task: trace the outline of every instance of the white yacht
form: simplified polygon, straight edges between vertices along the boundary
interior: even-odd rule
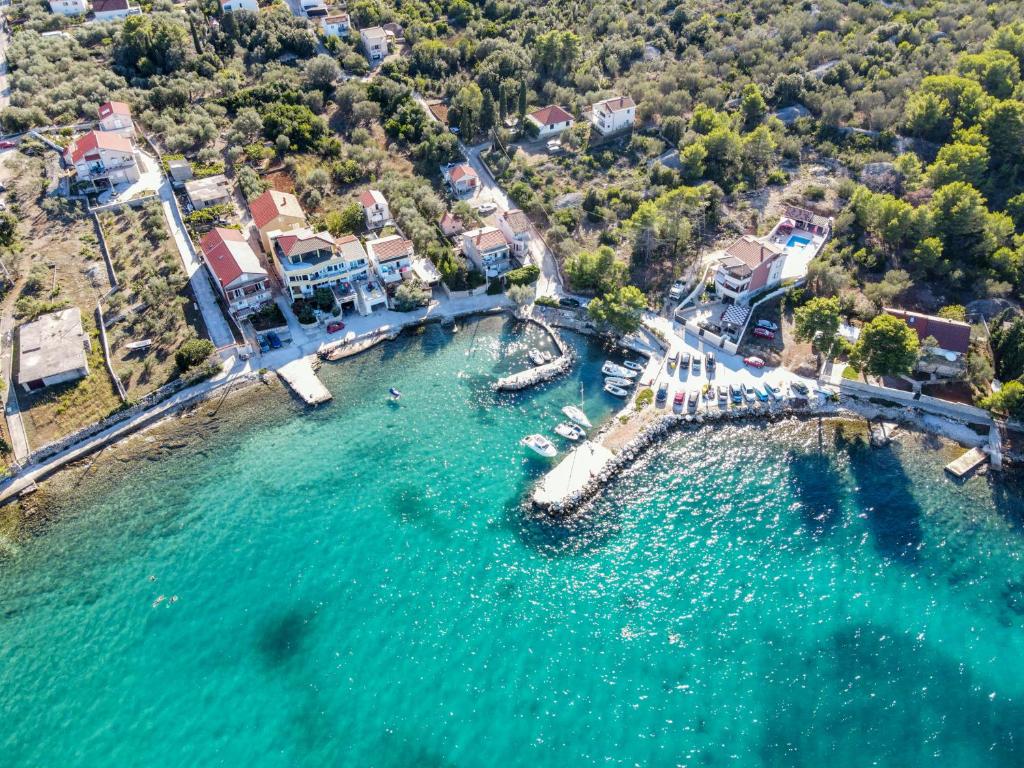
[[[629,392],[622,388],[609,383],[606,383],[604,387],[604,391],[618,397],[625,398],[629,396]]]
[[[639,374],[636,371],[620,366],[609,361],[606,361],[602,367],[602,373],[606,376],[610,376],[633,379]]]
[[[563,407],[562,412],[564,415],[577,424],[585,428],[590,428],[592,425],[585,413],[580,408],[570,405]]]
[[[637,373],[642,372],[645,368],[645,366],[641,364],[631,360],[626,360],[623,364],[626,368],[630,369],[637,372]]]
[[[557,434],[571,441],[576,441],[586,436],[585,430],[579,425],[572,423],[563,422],[558,424],[554,430]]]
[[[523,438],[521,442],[522,444],[542,456],[550,458],[557,455],[557,451],[554,445],[545,436],[538,434],[532,434]]]
[[[613,376],[605,377],[605,383],[624,388],[632,387],[636,382],[631,379]]]

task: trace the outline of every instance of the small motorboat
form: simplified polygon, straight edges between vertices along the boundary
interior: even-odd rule
[[[633,379],[610,376],[605,378],[605,383],[620,387],[627,388],[632,386],[636,383]]]
[[[585,428],[590,428],[592,425],[585,413],[580,408],[570,405],[562,408],[562,413],[572,421]]]
[[[609,383],[604,384],[604,391],[617,397],[624,398],[629,396],[629,392],[627,390]]]
[[[602,367],[602,373],[606,376],[610,376],[633,379],[639,374],[636,371],[620,366],[609,361],[606,361]]]
[[[641,364],[631,360],[626,360],[623,364],[626,368],[630,369],[639,373],[645,370],[645,366]]]
[[[542,456],[549,458],[553,457],[557,455],[557,451],[554,445],[545,436],[538,434],[532,434],[525,437],[521,440],[522,444]]]
[[[557,434],[571,441],[576,441],[586,436],[585,430],[580,426],[574,423],[562,422],[557,425],[554,430]]]
[[[532,349],[528,352],[528,356],[533,365],[538,366],[544,365],[547,361],[542,352],[536,349]]]
[[[389,393],[392,398],[396,400],[400,398],[403,394],[396,388],[392,387],[389,389]]]

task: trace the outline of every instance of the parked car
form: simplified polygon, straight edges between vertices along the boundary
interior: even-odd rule
[[[485,202],[478,205],[476,209],[480,214],[487,215],[497,210],[497,205],[492,202]]]
[[[345,328],[344,322],[340,321],[330,322],[326,327],[327,333],[335,333]]]
[[[724,385],[719,385],[717,388],[718,402],[720,407],[726,407],[727,405],[729,392],[727,387]]]
[[[667,400],[668,390],[668,382],[663,382],[659,387],[657,391],[656,398],[656,403],[662,403]]]
[[[775,323],[766,319],[757,320],[756,327],[762,328],[775,332],[779,330],[779,326]]]
[[[691,372],[695,375],[700,375],[701,371],[701,358],[698,356],[694,356],[692,359],[691,368]]]
[[[735,384],[729,385],[730,398],[734,404],[739,404],[743,402],[743,395],[740,386]]]
[[[807,385],[800,381],[793,381],[790,385],[791,389],[801,395],[807,395],[809,391]]]
[[[685,393],[682,391],[678,391],[675,395],[673,399],[674,406],[678,407],[682,406],[685,400]]]
[[[683,353],[680,359],[680,372],[684,373],[688,372],[691,364],[691,355],[688,353]]]
[[[716,364],[716,358],[714,352],[708,352],[705,357],[705,361],[707,372],[708,370],[709,375],[714,371]]]
[[[272,349],[280,349],[283,345],[281,340],[279,336],[276,332],[271,331],[266,334],[266,339]]]
[[[0,149],[11,149],[16,147],[17,143],[13,141],[7,140],[0,140]]]
[[[762,358],[755,356],[749,356],[743,359],[744,364],[750,367],[757,368],[764,368],[765,362]]]
[[[754,336],[768,340],[771,340],[775,338],[775,333],[765,328],[759,327],[755,327],[752,332]]]
[[[563,297],[558,300],[558,304],[563,307],[568,308],[578,308],[582,305],[580,301],[574,298],[568,297]]]
[[[690,412],[695,412],[697,408],[699,401],[699,391],[695,389],[691,389],[688,394],[688,403],[687,407]]]
[[[262,354],[270,351],[270,346],[265,336],[259,333],[256,338]]]
[[[743,384],[743,393],[744,399],[748,402],[753,402],[757,397],[756,393],[752,385],[748,384]]]

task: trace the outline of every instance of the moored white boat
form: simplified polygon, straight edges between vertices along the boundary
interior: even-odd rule
[[[641,364],[631,360],[627,360],[622,364],[627,368],[637,372],[642,372],[645,368],[645,366]]]
[[[554,457],[557,453],[555,446],[545,436],[538,434],[532,434],[522,438],[521,443],[543,457]]]
[[[592,425],[585,413],[580,408],[570,405],[563,407],[562,412],[564,415],[574,422],[586,428],[590,428]]]
[[[622,367],[607,360],[602,367],[602,373],[606,376],[610,376],[633,379],[637,376],[638,372]]]
[[[605,383],[620,387],[627,388],[633,386],[636,382],[630,379],[620,377],[610,376],[605,378]]]
[[[533,365],[537,366],[541,366],[547,362],[544,357],[543,353],[536,349],[532,349],[528,351],[528,356]]]
[[[585,436],[586,434],[583,428],[576,424],[564,422],[558,424],[554,430],[557,434],[572,441],[578,440]]]
[[[604,391],[615,396],[623,398],[628,397],[629,393],[628,391],[620,387],[616,386],[612,384],[605,384]]]

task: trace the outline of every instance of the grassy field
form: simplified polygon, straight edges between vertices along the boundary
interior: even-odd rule
[[[97,300],[111,288],[92,222],[80,202],[41,196],[45,178],[43,160],[8,151],[0,167],[0,179],[6,188],[6,205],[19,217],[19,241],[15,248],[4,254],[3,259],[11,274],[13,284],[3,296],[3,311],[12,314],[19,325],[43,313],[68,306],[79,306],[84,328],[94,340],[89,358],[90,374],[86,378],[31,395],[20,392],[18,396],[30,447],[37,448],[108,415],[121,405],[115,386],[105,367],[96,337],[95,310]]]
[[[117,213],[108,212],[101,215],[101,224],[120,288],[106,302],[107,331],[114,367],[128,393],[129,399],[136,399],[158,388],[177,376],[174,354],[180,345],[190,337],[206,337],[206,330],[198,313],[193,310],[194,301],[179,255],[167,229],[160,205],[153,203],[138,211],[127,209]],[[151,341],[149,348],[134,351],[128,348],[130,341]]]

